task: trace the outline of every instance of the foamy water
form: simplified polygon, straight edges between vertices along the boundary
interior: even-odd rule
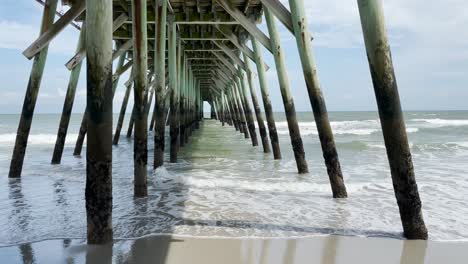
[[[278,114],[276,118],[283,159],[275,162],[270,154],[263,154],[261,147],[252,148],[250,142],[231,127],[223,127],[215,121],[206,121],[180,153],[180,162],[149,172],[149,198],[133,200],[133,187],[132,141],[123,137],[118,147],[114,147],[113,164],[113,181],[114,205],[113,216],[114,234],[116,238],[132,238],[161,233],[196,236],[259,237],[310,236],[332,234],[363,236],[381,236],[402,238],[402,231],[377,113],[345,112],[330,114],[349,199],[333,199],[321,152],[312,113],[299,113],[299,118],[310,174],[298,175],[289,142],[288,129],[283,114]],[[56,238],[86,238],[86,224],[84,198],[85,176],[85,159],[71,156],[80,121],[79,115],[74,114],[66,143],[62,165],[50,166],[59,115],[37,115],[32,129],[21,180],[11,180],[7,177],[18,117],[14,115],[3,115],[0,119],[0,176],[0,229],[0,246]],[[423,204],[423,214],[432,240],[468,240],[468,167],[468,112],[411,112],[407,115],[407,129],[413,156],[416,175]],[[150,156],[148,160],[152,160],[152,140],[150,140]]]

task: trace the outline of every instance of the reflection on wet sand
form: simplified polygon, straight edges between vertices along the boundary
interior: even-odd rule
[[[383,263],[421,264],[426,263],[466,263],[468,242],[452,243],[398,240],[381,238],[366,238],[339,236],[331,236],[288,239],[258,239],[198,238],[163,236],[153,236],[132,240],[117,240],[112,244],[101,246],[88,246],[84,240],[51,240],[16,246],[0,248],[0,263],[113,263],[124,264],[129,263],[190,264],[307,264],[313,263],[328,264],[355,263]],[[34,252],[42,252],[36,256]]]

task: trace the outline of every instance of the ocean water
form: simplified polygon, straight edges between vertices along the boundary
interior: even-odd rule
[[[132,140],[125,137],[127,117],[120,144],[113,149],[113,222],[115,238],[134,238],[155,234],[172,234],[208,237],[296,237],[334,234],[360,236],[378,236],[402,238],[402,229],[393,189],[377,112],[331,112],[330,117],[349,197],[345,199],[333,199],[320,148],[312,113],[297,113],[310,172],[301,176],[297,174],[284,114],[277,113],[276,118],[283,160],[274,161],[271,154],[264,154],[261,147],[255,147],[231,126],[222,127],[218,121],[205,120],[179,154],[180,163],[168,164],[154,172],[149,165],[149,198],[133,199],[133,151]],[[61,165],[50,165],[60,115],[35,115],[21,179],[7,179],[8,172],[19,115],[0,115],[0,246],[11,245],[48,239],[71,238],[81,239],[86,237],[86,218],[84,197],[85,179],[85,157],[73,157],[72,153],[82,115],[73,115]],[[468,241],[468,111],[445,112],[406,112],[405,115],[416,175],[423,206],[423,213],[431,241]],[[149,141],[149,161],[152,161],[153,140]]]

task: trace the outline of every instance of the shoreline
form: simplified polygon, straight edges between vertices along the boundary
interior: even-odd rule
[[[73,261],[77,263],[144,263],[187,263],[199,264],[269,263],[465,263],[468,258],[468,241],[455,242],[408,240],[380,237],[364,237],[333,235],[314,236],[297,238],[247,238],[191,237],[175,235],[152,235],[135,239],[116,239],[113,243],[101,246],[87,245],[85,239],[55,239],[4,247],[0,247],[0,263],[59,263]]]

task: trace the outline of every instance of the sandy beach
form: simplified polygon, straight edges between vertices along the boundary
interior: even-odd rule
[[[285,264],[320,263],[327,264],[350,263],[403,263],[408,264],[431,263],[465,263],[468,258],[468,242],[456,242],[412,241],[383,238],[368,238],[345,236],[321,236],[301,238],[282,239],[278,238],[272,239],[244,238],[239,239],[225,238],[197,238],[170,236],[152,236],[133,240],[116,240],[113,245],[109,244],[104,246],[88,246],[84,240],[50,240],[28,244],[0,248],[0,263],[154,263],[177,264],[185,263],[202,264]]]

